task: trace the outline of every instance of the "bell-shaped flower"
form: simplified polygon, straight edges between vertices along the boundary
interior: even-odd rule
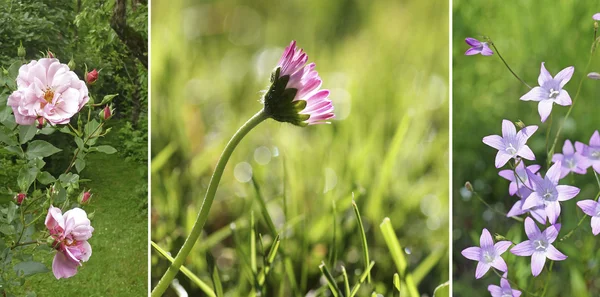
[[[526,127],[517,132],[514,124],[510,121],[505,119],[502,123],[502,136],[494,135],[487,136],[483,138],[483,143],[484,143],[498,150],[495,161],[496,168],[500,168],[506,164],[511,158],[517,159],[519,157],[529,160],[535,160],[535,155],[526,144],[527,141],[532,134],[536,131],[538,127],[534,125]]]
[[[471,247],[464,249],[461,253],[464,257],[471,260],[478,261],[475,277],[478,279],[484,276],[489,270],[492,267],[504,272],[508,269],[505,260],[500,256],[508,249],[512,243],[509,241],[500,241],[494,244],[492,237],[488,230],[484,228],[480,237],[480,247]]]
[[[574,71],[574,67],[568,67],[562,70],[554,77],[549,73],[542,62],[540,74],[538,78],[539,86],[534,87],[527,93],[520,98],[520,100],[527,101],[535,101],[539,102],[538,107],[538,111],[541,117],[541,121],[544,122],[550,114],[554,103],[563,106],[568,106],[572,104],[572,101],[567,91],[562,88],[568,83],[572,76]]]
[[[529,240],[524,241],[513,247],[510,252],[518,256],[531,256],[531,269],[533,276],[538,276],[541,272],[545,264],[546,258],[556,261],[566,260],[567,256],[558,251],[552,244],[556,239],[562,225],[558,224],[552,225],[542,232],[540,230],[531,218],[527,217],[524,224],[526,234]]]

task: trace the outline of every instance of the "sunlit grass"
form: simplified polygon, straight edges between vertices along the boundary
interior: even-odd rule
[[[363,283],[357,297],[375,291],[386,296],[392,293],[394,273],[398,272],[379,226],[389,216],[396,237],[405,248],[402,252],[412,273],[429,255],[442,253],[432,261],[418,285],[419,292],[431,296],[436,287],[447,280],[448,134],[447,8],[447,2],[397,1],[366,2],[307,1],[272,4],[232,2],[186,3],[171,1],[153,3],[152,30],[152,174],[152,239],[162,248],[175,254],[192,227],[214,166],[225,144],[238,127],[260,108],[260,90],[266,88],[270,73],[285,46],[294,38],[307,52],[332,95],[338,118],[330,125],[300,128],[270,120],[258,126],[239,144],[226,169],[202,237],[184,265],[212,287],[212,280],[206,260],[207,252],[214,257],[226,296],[248,294],[255,287],[252,257],[256,256],[258,273],[275,237],[273,229],[281,236],[280,248],[263,286],[267,296],[298,296],[329,290],[318,266],[323,262],[345,291],[341,266],[344,266],[351,287],[365,270],[362,240],[352,203],[352,192],[361,215],[370,261],[376,262],[370,272],[371,284]],[[154,285],[169,263],[158,254],[152,255]],[[191,295],[200,290],[181,273],[178,278]],[[259,201],[252,180],[259,186],[264,205]],[[256,254],[251,252],[251,238],[257,238]],[[255,228],[251,228],[250,211],[254,213]]]

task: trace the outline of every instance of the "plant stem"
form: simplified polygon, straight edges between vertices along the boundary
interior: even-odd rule
[[[65,174],[69,172],[74,164],[78,155],[81,150],[82,149],[78,148],[75,153],[68,167],[64,173],[66,173]],[[83,148],[91,138],[104,124],[104,122],[103,122],[92,132],[88,136],[85,140],[83,144]]]
[[[216,191],[226,165],[232,153],[243,137],[255,127],[269,117],[261,110],[252,117],[243,125],[236,132],[227,144],[218,161],[214,172],[211,178],[208,189],[205,196],[200,210],[191,232],[185,241],[181,249],[167,270],[151,293],[151,297],[159,297],[164,293],[175,276],[201,234],[204,225],[208,217],[209,212],[213,202]]]
[[[550,261],[550,263],[549,270],[547,275],[546,280],[542,294],[542,297],[544,297],[546,294],[548,286],[552,272],[552,268],[553,268],[554,261]]]
[[[498,56],[502,61],[515,78],[516,78],[522,83],[530,89],[532,89],[532,87],[530,86],[514,72],[505,60],[501,55],[499,51],[493,42],[490,41],[489,44],[495,49],[496,53]]]
[[[499,210],[498,210],[487,203],[476,191],[472,191],[473,195],[474,195],[486,206],[491,210],[503,216],[503,217],[507,217],[507,214]],[[515,216],[511,217],[509,217],[520,222],[523,222],[523,219],[519,217]]]
[[[37,240],[33,241],[31,241],[18,243],[11,247],[11,249],[13,249],[19,246],[22,246],[34,244],[41,244],[41,242]]]

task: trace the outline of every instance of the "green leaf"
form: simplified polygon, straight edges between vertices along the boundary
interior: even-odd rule
[[[32,183],[34,182],[39,171],[40,170],[35,167],[22,167],[20,171],[18,176],[17,181],[19,187],[22,192],[27,192]]]
[[[75,167],[78,173],[79,173],[85,168],[86,164],[85,160],[83,159],[77,158],[75,161]]]
[[[12,153],[16,154],[22,157],[23,157],[23,153],[20,146],[8,146],[3,148],[5,149],[5,150]]]
[[[0,224],[0,232],[6,235],[11,235],[15,234],[15,229],[13,225],[5,224]]]
[[[29,143],[26,153],[27,159],[33,159],[39,157],[47,157],[52,155],[61,151],[61,149],[59,149],[47,142],[42,140],[36,140]]]
[[[14,271],[19,275],[23,276],[27,276],[39,273],[45,273],[49,271],[49,270],[43,263],[32,261],[26,261],[18,263],[14,267]]]
[[[10,224],[15,219],[17,211],[17,205],[11,201],[10,203],[9,201],[9,205],[7,209],[7,223]]]
[[[36,135],[37,131],[37,127],[34,125],[20,125],[19,128],[19,139],[21,144],[24,144],[30,140]]]
[[[117,151],[114,147],[107,145],[102,145],[95,147],[97,151],[102,153],[109,154],[113,154],[117,152]]]
[[[79,137],[76,137],[74,138],[78,148],[82,150],[84,150],[84,144],[83,140]]]
[[[14,146],[18,145],[18,143],[14,135],[13,131],[3,126],[0,126],[0,142],[10,146]]]
[[[49,172],[45,171],[43,172],[42,172],[38,175],[37,179],[41,184],[46,185],[47,185],[56,181],[56,180]]]
[[[450,295],[449,288],[449,282],[445,282],[437,287],[436,288],[434,291],[433,296],[436,297],[449,297]]]

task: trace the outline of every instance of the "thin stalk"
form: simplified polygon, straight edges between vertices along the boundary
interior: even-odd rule
[[[515,73],[502,56],[497,48],[494,43],[490,41],[489,44],[492,45],[492,46],[496,52],[496,53],[498,56],[502,61],[507,68],[512,74],[515,78],[516,78],[522,83],[530,89],[532,89],[532,87],[530,86],[522,79]]]
[[[261,110],[252,117],[235,133],[226,146],[219,159],[216,167],[210,181],[208,189],[203,201],[195,223],[190,234],[186,239],[181,249],[168,269],[151,293],[151,297],[159,297],[165,292],[169,285],[176,275],[179,269],[189,254],[201,234],[204,225],[206,221],[216,193],[218,186],[226,165],[232,153],[243,137],[255,127],[269,117]]]
[[[586,217],[584,214],[580,220],[577,225],[576,227],[575,227],[568,233],[559,240],[561,242],[569,238],[582,224]],[[596,196],[594,200],[596,200],[597,201],[600,196],[600,191]]]
[[[485,201],[476,191],[472,191],[472,192],[480,202],[481,202],[490,209],[501,215],[505,217],[507,217],[507,214],[494,208]],[[519,217],[513,216],[514,217],[509,217],[520,222],[523,222],[523,219]]]
[[[547,275],[546,280],[542,294],[542,297],[544,297],[546,294],[549,282],[550,282],[550,278],[552,273],[552,269],[553,267],[554,261],[550,261],[550,263],[549,270]]]
[[[82,149],[78,148],[75,153],[73,157],[70,162],[68,167],[64,173],[68,173],[71,169],[75,162],[77,157],[81,150]],[[105,123],[101,123],[94,131],[90,133],[86,139],[83,144],[83,148],[91,138],[104,124]]]
[[[517,289],[525,293],[530,296],[537,296],[537,294],[531,293],[524,289],[519,287],[517,283],[511,280],[507,277],[505,277],[501,274],[495,269],[492,269],[492,271],[501,278],[505,279],[510,283],[512,288],[515,289]]]

